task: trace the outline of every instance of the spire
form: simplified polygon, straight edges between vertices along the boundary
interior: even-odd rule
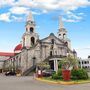
[[[27,18],[27,21],[34,21],[33,16],[31,10]]]
[[[63,21],[62,20],[62,16],[59,16],[59,29],[64,28]]]

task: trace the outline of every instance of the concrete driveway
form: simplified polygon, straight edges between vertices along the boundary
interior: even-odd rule
[[[23,77],[19,77],[9,76],[11,77],[7,76],[9,77],[5,76],[0,76],[0,90],[90,90],[90,83],[85,84],[71,85],[58,85],[50,84],[38,81],[34,80],[32,76]]]

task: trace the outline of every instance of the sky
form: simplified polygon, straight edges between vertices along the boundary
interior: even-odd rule
[[[90,53],[90,0],[0,0],[0,52],[13,52],[14,49],[17,44],[19,44],[22,39],[22,36],[25,31],[25,25],[27,17],[28,16],[30,12],[32,12],[34,19],[36,23],[36,32],[39,34],[40,38],[41,39],[48,36],[51,33],[55,33],[56,37],[57,35],[59,24],[59,17],[61,14],[64,25],[68,32],[68,38],[70,38],[72,47],[72,51],[74,48],[77,52],[78,57],[85,58],[87,58]]]

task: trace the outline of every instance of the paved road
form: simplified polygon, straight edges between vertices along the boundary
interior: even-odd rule
[[[8,77],[4,76],[0,76],[0,90],[90,90],[90,83],[86,84],[83,84],[79,85],[81,84],[77,85],[68,85],[70,86],[66,85],[58,85],[50,84],[38,81],[34,80],[33,77],[29,76],[31,77],[27,76],[29,77],[12,77],[14,76]]]

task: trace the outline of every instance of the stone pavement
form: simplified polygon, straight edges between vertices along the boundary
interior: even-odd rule
[[[50,84],[38,81],[35,80],[35,78],[34,80],[32,76],[22,77],[8,76],[4,76],[0,75],[0,90],[90,90],[90,83],[85,84],[71,85],[62,85]]]

